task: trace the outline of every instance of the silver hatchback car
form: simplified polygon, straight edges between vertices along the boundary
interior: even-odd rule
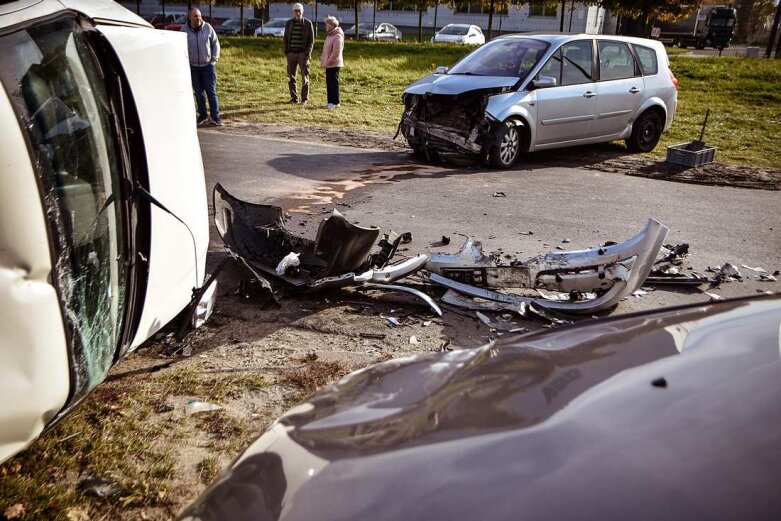
[[[404,93],[405,110],[399,129],[415,153],[428,159],[440,154],[455,153],[479,154],[495,167],[510,168],[524,152],[625,139],[629,150],[648,153],[656,146],[662,133],[672,124],[676,110],[678,83],[670,69],[666,51],[660,42],[645,39],[604,35],[526,34],[500,37],[473,51],[450,69],[443,67],[409,86]]]

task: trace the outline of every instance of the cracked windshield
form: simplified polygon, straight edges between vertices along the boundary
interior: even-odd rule
[[[95,63],[84,33],[75,19],[69,17],[13,33],[0,39],[4,57],[0,74],[27,132],[43,191],[51,239],[58,253],[54,273],[70,337],[72,369],[76,377],[75,388],[77,394],[87,391],[103,379],[112,363],[121,330],[125,295],[124,264],[126,259],[123,244],[120,207],[115,202],[115,191],[119,181],[117,161],[109,120],[110,109],[101,74]]]

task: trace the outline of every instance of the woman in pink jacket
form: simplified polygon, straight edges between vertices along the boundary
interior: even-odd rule
[[[340,106],[339,83],[339,76],[343,63],[344,34],[342,30],[339,26],[339,22],[334,16],[329,16],[325,20],[327,35],[325,40],[320,62],[326,73],[327,101],[326,108],[330,109],[334,109]]]

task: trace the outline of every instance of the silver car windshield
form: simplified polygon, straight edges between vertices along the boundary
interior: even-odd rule
[[[447,74],[455,74],[483,76],[515,77],[523,78],[531,71],[545,53],[549,46],[548,42],[527,38],[522,39],[501,39],[492,41],[469,54],[454,66]]]

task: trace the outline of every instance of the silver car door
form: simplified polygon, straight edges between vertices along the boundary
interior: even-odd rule
[[[597,85],[597,95],[596,116],[592,132],[593,137],[610,136],[618,136],[628,127],[629,123],[644,99],[644,83],[643,78],[627,43],[615,41],[602,40],[598,42],[599,81]]]
[[[550,76],[557,79],[557,86],[536,90],[537,111],[536,134],[536,146],[580,140],[590,136],[596,108],[596,88],[593,79],[593,58],[592,39],[575,41],[565,44],[554,54],[540,71],[539,76]]]

